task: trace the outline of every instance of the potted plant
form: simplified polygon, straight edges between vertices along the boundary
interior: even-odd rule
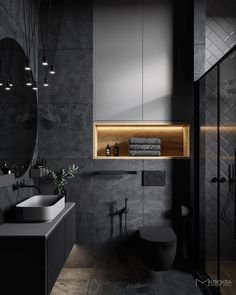
[[[68,184],[69,181],[73,179],[78,172],[78,166],[77,166],[74,164],[71,165],[67,168],[69,169],[64,169],[64,168],[56,170],[50,168],[46,168],[46,172],[47,176],[51,179],[56,187],[55,192],[60,195],[66,195],[65,185]]]

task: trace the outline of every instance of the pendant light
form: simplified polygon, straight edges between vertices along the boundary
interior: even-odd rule
[[[28,86],[32,86],[32,80],[30,75],[29,73],[26,81],[26,85]]]
[[[11,87],[13,87],[13,83],[12,78],[8,78],[8,85]]]
[[[26,59],[25,65],[25,69],[26,71],[30,71],[31,69],[31,67],[28,59]]]
[[[31,31],[31,27],[30,2],[29,3],[25,2],[28,0],[23,0],[23,10],[24,28],[25,46],[26,55],[25,68],[26,71],[30,71],[31,70],[30,61],[30,47]]]
[[[6,80],[5,78],[6,83],[5,86],[5,90],[8,91],[13,87],[13,82],[11,76],[12,76],[11,74],[13,58],[14,55],[11,41],[9,40],[11,39],[7,39],[5,40],[6,44],[6,48],[5,65],[5,74]]]
[[[44,84],[43,85],[44,87],[48,87],[49,85],[47,79],[47,77],[45,77],[44,80]]]
[[[2,77],[0,77],[0,87],[2,87],[4,82]]]
[[[8,91],[12,90],[11,89],[10,84],[9,86],[9,82],[7,82],[5,86],[5,90]]]
[[[54,65],[50,65],[50,69],[49,73],[52,75],[56,74],[55,73]]]
[[[42,65],[44,66],[48,66],[48,62],[46,56],[43,56],[42,61]]]
[[[32,88],[35,92],[37,89],[38,89],[36,81],[33,81]]]

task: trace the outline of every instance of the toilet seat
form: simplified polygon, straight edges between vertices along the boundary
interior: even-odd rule
[[[154,227],[146,226],[141,228],[140,227],[139,232],[140,238],[145,241],[160,244],[169,244],[177,241],[177,237],[172,228],[170,227]]]

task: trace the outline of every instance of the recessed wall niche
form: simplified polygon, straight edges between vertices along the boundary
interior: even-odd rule
[[[190,140],[190,126],[187,124],[183,124],[149,123],[123,123],[115,122],[109,123],[94,123],[93,130],[94,141],[93,148],[93,158],[96,159],[155,159],[188,158],[190,155],[189,138]],[[161,142],[161,156],[128,156],[128,142],[130,137],[153,138],[160,138]],[[108,143],[112,150],[116,142],[118,143],[120,150],[119,156],[105,156],[105,150]]]

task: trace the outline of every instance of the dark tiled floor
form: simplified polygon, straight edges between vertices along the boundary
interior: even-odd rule
[[[117,263],[112,263],[106,259],[102,262],[102,259],[92,258],[88,251],[80,247],[74,247],[52,291],[51,295],[138,295],[142,294],[149,295],[201,295],[200,290],[195,286],[195,282],[191,274],[178,270],[172,270],[157,272],[151,272],[132,263],[133,262],[119,264]]]

